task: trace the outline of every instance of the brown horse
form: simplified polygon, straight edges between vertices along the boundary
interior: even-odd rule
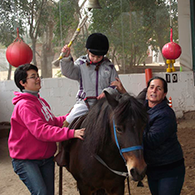
[[[85,131],[84,140],[74,139],[70,141],[68,157],[66,157],[66,162],[68,160],[67,169],[73,176],[77,182],[78,189],[81,195],[90,195],[96,192],[99,194],[103,192],[109,195],[124,195],[125,179],[128,176],[136,181],[140,181],[145,177],[146,164],[143,157],[142,138],[143,130],[145,126],[147,119],[146,111],[143,108],[141,103],[140,103],[133,97],[128,94],[122,95],[119,100],[114,99],[109,93],[105,92],[106,98],[97,101],[97,102],[90,110],[86,117],[82,117],[75,127],[73,124],[72,128],[85,127]]]

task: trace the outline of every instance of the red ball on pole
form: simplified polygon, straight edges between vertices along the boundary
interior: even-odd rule
[[[165,44],[162,49],[162,53],[165,58],[168,59],[177,59],[181,54],[181,48],[177,43],[173,42],[168,42],[170,43]]]
[[[167,72],[174,72],[175,70],[174,66],[175,60],[176,59],[180,56],[182,51],[180,46],[177,43],[173,42],[172,37],[173,37],[172,33],[172,29],[171,27],[170,38],[170,42],[164,45],[162,49],[162,53],[165,58],[167,59],[166,62],[168,65]],[[172,67],[171,69],[171,65],[172,63]]]
[[[12,66],[17,67],[23,64],[29,63],[31,62],[33,57],[33,53],[31,49],[19,36],[19,31],[17,28],[17,37],[12,44],[9,45],[6,51],[6,57],[8,61]]]

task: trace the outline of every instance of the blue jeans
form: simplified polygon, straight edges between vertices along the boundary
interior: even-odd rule
[[[53,157],[52,157],[48,159],[38,160],[23,160],[13,159],[12,162],[13,167],[16,174],[18,174],[20,178],[28,188],[32,195],[54,195],[54,170],[55,164],[53,160]]]
[[[152,195],[180,195],[182,187],[184,181],[184,177],[174,177],[170,178],[164,178],[157,180],[148,180],[149,187]]]
[[[154,169],[148,174],[148,182],[150,190],[152,195],[180,195],[182,187],[184,182],[185,174],[185,167],[184,162],[181,162],[181,164],[170,169],[170,167],[165,169],[160,170]]]

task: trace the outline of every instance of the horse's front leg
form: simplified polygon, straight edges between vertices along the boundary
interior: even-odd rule
[[[107,194],[105,190],[104,189],[98,190],[95,192],[94,191],[96,190],[93,190],[89,187],[85,185],[82,184],[82,182],[77,182],[77,186],[79,190],[80,195],[110,195],[108,194]],[[115,195],[119,195],[121,194],[117,194]]]
[[[119,182],[115,183],[114,183],[113,187],[109,187],[106,191],[107,193],[105,194],[110,195],[124,195],[124,191],[125,187],[124,181],[122,182],[117,181]]]
[[[93,191],[91,190],[89,186],[85,185],[84,185],[82,181],[78,181],[77,179],[77,185],[80,195],[93,195]]]
[[[99,190],[93,193],[92,195],[108,195],[104,189],[100,190]]]
[[[120,188],[120,189],[115,190],[109,193],[105,193],[107,192],[104,190],[99,190],[91,195],[124,195],[124,189]]]

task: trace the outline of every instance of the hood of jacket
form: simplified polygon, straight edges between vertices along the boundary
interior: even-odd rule
[[[34,101],[37,100],[37,97],[29,93],[24,93],[15,91],[14,94],[15,96],[12,101],[13,105],[15,105],[21,100],[28,99],[29,101],[29,99]],[[40,97],[39,94],[38,97]]]

